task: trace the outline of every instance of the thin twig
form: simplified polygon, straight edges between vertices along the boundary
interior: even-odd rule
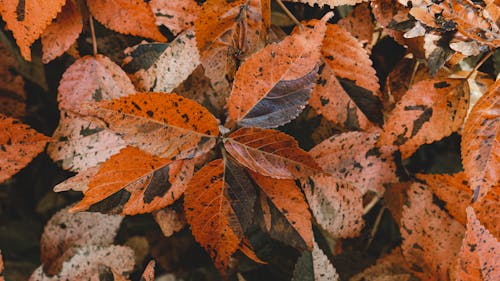
[[[284,4],[281,0],[276,0],[276,2],[290,19],[297,25],[301,28],[302,28],[302,25],[286,6]]]
[[[382,207],[378,214],[374,225],[370,234],[370,238],[366,245],[365,249],[368,249],[372,242],[376,233],[377,233],[380,222],[383,214],[386,208],[385,206],[383,207]]]
[[[494,50],[491,51],[479,61],[476,65],[466,77],[465,80],[467,80],[480,68],[482,64],[487,61],[489,57],[493,54]]]
[[[411,88],[412,84],[413,84],[416,73],[419,67],[420,63],[418,59],[415,59],[415,64],[413,69],[412,74],[410,79],[408,88]]]
[[[371,209],[376,205],[380,198],[378,196],[374,196],[374,198],[364,207],[363,211],[363,215],[365,215],[370,212]]]
[[[93,54],[95,57],[98,53],[97,50],[97,43],[96,39],[94,26],[93,19],[92,15],[89,15],[89,21],[91,33],[92,42],[93,50]]]

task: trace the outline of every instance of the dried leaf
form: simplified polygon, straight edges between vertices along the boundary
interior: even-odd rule
[[[140,280],[143,281],[154,281],[155,279],[155,271],[154,273],[155,265],[155,261],[153,260],[151,260],[147,265],[143,272],[143,273]]]
[[[309,154],[303,150],[299,148],[297,141],[287,134],[274,130],[269,129],[251,128],[241,128],[224,139],[224,146],[229,153],[240,163],[251,170],[265,176],[281,179],[292,179],[310,175],[321,172],[321,168],[317,165]]]
[[[394,249],[391,253],[382,257],[377,260],[377,264],[370,267],[350,278],[349,281],[418,281],[418,279],[412,275],[409,269],[408,269],[400,248],[400,247]]]
[[[468,207],[466,211],[467,213],[467,227],[462,245],[458,257],[458,261],[456,267],[456,280],[477,280],[492,281],[500,279],[500,244],[497,239],[490,234],[487,229],[485,229],[477,218],[472,207]]]
[[[414,183],[410,188],[408,192],[408,201],[403,208],[401,232],[403,240],[402,247],[403,254],[410,267],[414,275],[424,280],[448,280],[451,267],[456,258],[459,251],[464,231],[464,227],[459,223],[451,218],[448,214],[433,203],[433,195],[429,188],[422,184]]]
[[[3,272],[4,269],[2,256],[1,253],[1,249],[0,251],[0,281],[4,281]]]
[[[150,0],[149,4],[155,16],[157,25],[165,25],[175,36],[183,31],[188,29],[193,26],[198,14],[200,10],[199,6],[195,0]]]
[[[93,177],[97,174],[101,166],[102,165],[98,165],[85,169],[74,176],[56,185],[53,189],[54,192],[59,192],[72,190],[74,191],[85,192],[88,188],[88,186]]]
[[[375,192],[380,195],[384,193],[384,184],[398,181],[395,173],[396,167],[393,158],[396,148],[392,146],[388,146],[376,147],[375,145],[379,137],[377,133],[349,132],[334,136],[324,141],[311,149],[310,153],[320,166],[328,173],[339,180],[351,183],[359,189],[363,195],[370,190]]]
[[[380,96],[381,96],[377,78],[367,52],[363,48],[360,42],[340,26],[329,24],[326,33],[322,49],[322,58],[325,63],[320,69],[320,76],[318,84],[312,93],[309,104],[330,121],[348,129],[369,129],[373,126],[372,122],[381,125],[382,121]]]
[[[153,213],[153,216],[156,222],[159,226],[162,232],[165,237],[169,237],[173,235],[173,233],[177,232],[184,228],[186,224],[186,220],[183,214],[172,208],[167,207]]]
[[[367,0],[284,0],[286,1],[293,2],[306,3],[310,5],[311,6],[317,5],[320,7],[327,5],[331,8],[338,6],[345,5],[354,5],[361,2],[366,1]]]
[[[314,86],[317,76],[317,65],[319,61],[321,44],[325,35],[326,22],[333,14],[327,14],[322,20],[315,23],[313,28],[305,29],[290,36],[278,43],[272,43],[251,56],[241,65],[236,74],[233,89],[228,101],[229,116],[241,125],[270,128],[277,127],[289,122],[298,116],[304,107]]]
[[[320,226],[331,234],[333,238],[351,238],[359,235],[364,225],[363,214],[363,198],[361,192],[354,186],[347,183],[338,182],[336,178],[329,175],[324,174],[314,176],[307,180],[303,180],[303,189],[312,212],[316,220]]]
[[[0,40],[0,113],[10,117],[19,118],[24,116],[26,112],[26,93],[24,88],[25,84],[23,77],[13,72],[12,69],[18,68],[18,63],[15,57]]]
[[[98,0],[87,0],[87,6],[94,17],[105,26],[111,29],[124,34],[128,34],[150,38],[156,41],[163,42],[167,39],[160,33],[155,24],[155,18],[151,9],[146,2],[139,0],[110,0],[106,1]]]
[[[281,213],[283,214],[287,221],[299,235],[303,242],[308,248],[312,248],[313,235],[312,230],[311,216],[308,209],[308,206],[301,191],[294,180],[286,179],[276,179],[264,176],[254,172],[249,173],[265,195],[264,199],[268,199],[273,206]],[[289,244],[293,238],[287,235],[283,227],[275,226],[277,218],[273,218],[271,211],[271,222],[270,227],[268,230],[273,238]]]
[[[53,23],[52,23],[46,28],[41,37],[42,43],[42,50],[43,54],[42,59],[43,63],[47,63],[61,55],[71,47],[75,43],[83,28],[83,19],[78,6],[71,1],[66,1],[65,5]]]
[[[25,60],[31,61],[31,52],[30,47],[39,37],[61,10],[66,1],[67,0],[56,0],[52,1],[36,0],[20,0],[18,1],[0,1],[0,13],[3,19],[6,23],[6,29],[11,30],[22,55]]]
[[[86,246],[77,249],[71,259],[62,264],[62,269],[57,275],[51,276],[47,276],[43,271],[42,267],[37,268],[32,274],[29,280],[32,281],[46,281],[69,280],[99,280],[101,270],[112,270],[120,274],[124,274],[133,270],[134,264],[134,253],[130,248],[123,246],[109,246],[105,247],[99,246]]]
[[[85,246],[110,246],[113,242],[123,217],[119,216],[84,212],[73,214],[68,212],[69,207],[61,210],[57,213],[48,221],[46,225],[40,241],[41,253],[41,259],[45,274],[54,275],[60,272],[63,262],[74,254],[74,248]]]
[[[71,208],[72,212],[89,210],[94,211],[132,215],[151,212],[165,207],[171,204],[182,195],[193,173],[194,166],[192,162],[181,160],[173,161],[153,156],[133,147],[127,147],[102,164],[97,174],[93,176],[84,193],[84,199]]]
[[[386,145],[398,145],[403,158],[407,158],[413,154],[421,145],[439,140],[457,131],[461,127],[468,109],[469,97],[469,89],[464,80],[454,79],[427,79],[414,84],[410,89],[396,105],[395,109],[391,113],[384,126],[384,131],[380,137],[379,144]]]
[[[342,27],[356,38],[363,45],[366,50],[371,50],[372,44],[372,39],[375,27],[372,18],[369,7],[369,3],[368,2],[357,5],[351,13],[338,21],[338,25]]]
[[[95,114],[107,123],[111,130],[120,134],[129,145],[136,146],[149,153],[164,158],[178,159],[193,158],[203,154],[210,150],[215,144],[215,138],[219,133],[216,119],[204,107],[193,101],[174,94],[160,93],[138,93],[134,95],[103,103],[95,110]]]
[[[46,144],[49,140],[49,138],[37,132],[28,126],[15,119],[4,116],[0,114],[0,183],[4,182],[29,164],[34,157],[44,150]]]
[[[395,41],[401,45],[405,45],[405,39],[403,36],[403,31],[393,29],[388,27],[390,24],[396,22],[402,22],[408,19],[409,9],[404,6],[400,4],[398,0],[374,0],[370,2],[372,8],[372,12],[376,21],[377,21],[387,34],[392,37]]]
[[[319,247],[315,241],[313,241],[314,246],[312,252],[305,251],[298,259],[293,273],[292,281],[337,281],[341,279],[332,264],[328,258]]]
[[[464,126],[461,146],[462,160],[465,172],[469,180],[471,189],[475,192],[474,199],[478,200],[484,197],[492,186],[500,185],[500,93],[500,82],[496,81],[476,103],[470,113]]]
[[[407,201],[407,191],[413,182],[395,182],[397,183],[392,183],[385,186],[386,190],[384,193],[384,201],[385,205],[390,212],[395,222],[396,222],[400,228],[401,226],[402,210],[404,205]]]
[[[129,73],[132,80],[137,90],[147,92],[151,91],[164,92],[170,92],[182,83],[196,68],[200,64],[198,51],[194,34],[191,29],[179,35],[174,41],[167,43],[143,43],[134,47],[128,51],[129,55],[125,60],[124,70]]]

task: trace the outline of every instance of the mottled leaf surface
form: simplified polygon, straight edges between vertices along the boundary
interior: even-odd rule
[[[401,248],[397,246],[391,253],[384,256],[378,259],[376,264],[370,267],[350,278],[349,281],[418,281],[419,279],[412,275],[407,265],[401,252]]]
[[[175,36],[183,31],[188,29],[193,26],[198,14],[201,8],[195,0],[150,0],[149,4],[155,16],[157,26],[158,25],[165,25]]]
[[[335,281],[340,280],[340,278],[334,267],[328,258],[324,253],[319,247],[317,243],[313,240],[313,247],[312,252],[305,251],[298,259],[293,273],[292,281]]]
[[[358,3],[365,1],[363,0],[285,0],[288,1],[293,2],[306,3],[310,5],[311,6],[318,5],[322,7],[326,5],[330,6],[332,8],[336,6],[347,5],[354,5]]]

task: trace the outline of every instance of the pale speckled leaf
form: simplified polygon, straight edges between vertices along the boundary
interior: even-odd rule
[[[305,3],[311,6],[313,6],[317,5],[320,7],[322,7],[326,5],[332,8],[343,5],[354,5],[361,2],[365,1],[367,0],[286,0],[284,1],[292,2]]]
[[[324,253],[319,247],[315,240],[313,241],[313,249],[311,253],[307,251],[302,254],[297,261],[293,274],[292,281],[336,281],[340,280],[340,278],[334,267],[328,258]]]
[[[193,26],[198,13],[200,11],[200,7],[195,0],[150,0],[149,4],[155,16],[157,25],[164,25],[175,35]]]

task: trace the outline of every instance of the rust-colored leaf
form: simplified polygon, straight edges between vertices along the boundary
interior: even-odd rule
[[[309,248],[313,248],[313,238],[311,218],[306,201],[301,191],[293,179],[276,179],[269,177],[263,176],[252,171],[250,174],[267,198],[279,212],[283,214],[287,221],[299,235],[305,245]],[[272,237],[285,243],[290,244],[293,239],[283,231],[279,231],[285,228],[272,224],[277,222],[277,218],[274,219],[271,211],[271,223],[268,230],[271,236]]]
[[[379,137],[377,133],[349,132],[334,136],[324,141],[313,148],[310,152],[313,157],[316,161],[324,170],[340,181],[349,182],[355,186],[364,194],[370,190],[382,195],[384,191],[384,184],[398,181],[395,173],[396,171],[396,166],[393,159],[393,155],[396,150],[395,146],[388,146],[376,147],[375,145]]]
[[[299,258],[295,266],[293,274],[292,281],[336,281],[341,280],[339,276],[331,262],[315,241],[313,241],[314,246],[311,252],[305,251]]]
[[[200,10],[200,7],[195,0],[150,0],[149,4],[155,16],[157,25],[165,25],[175,36],[183,31],[188,29],[193,26],[198,14]]]
[[[88,186],[93,177],[99,172],[101,165],[97,165],[83,170],[74,176],[56,185],[53,189],[54,192],[59,192],[72,190],[74,191],[85,192],[88,188]]]
[[[286,1],[295,2],[306,3],[310,5],[311,6],[318,5],[322,7],[326,5],[330,6],[332,8],[336,6],[347,5],[354,5],[361,2],[366,1],[364,0],[284,0]]]
[[[312,93],[309,104],[329,120],[347,129],[370,129],[374,123],[381,125],[382,121],[380,96],[381,96],[377,78],[367,52],[363,48],[360,42],[339,25],[328,24],[326,34],[321,51],[324,64],[320,68],[318,84]]]
[[[320,50],[326,28],[326,21],[332,16],[328,13],[321,21],[317,21],[312,28],[306,28],[286,38],[278,43],[272,43],[251,56],[241,65],[236,74],[233,89],[228,101],[229,116],[241,125],[268,128],[277,127],[289,122],[298,116],[303,109],[315,84],[317,76],[317,67],[320,57]]]
[[[4,269],[2,256],[1,251],[0,249],[0,281],[4,281],[3,272]]]
[[[15,119],[4,116],[0,114],[0,183],[5,181],[18,172],[30,163],[32,159],[42,152],[49,138],[37,132],[28,126]]]
[[[338,24],[355,37],[363,46],[367,50],[371,50],[372,46],[372,39],[375,26],[371,15],[368,2],[357,5],[350,14],[340,20],[339,20]]]
[[[333,176],[323,174],[310,177],[310,179],[303,181],[303,189],[311,210],[319,225],[330,233],[333,238],[351,238],[359,235],[364,225],[363,214],[363,200],[361,192],[354,186],[350,184],[340,182]]]
[[[378,259],[376,264],[366,269],[362,272],[357,274],[349,279],[349,281],[417,281],[418,279],[412,275],[407,265],[401,252],[401,248],[397,246],[391,253],[384,256]]]
[[[12,69],[17,69],[19,65],[14,54],[10,52],[6,45],[0,42],[0,113],[9,117],[18,118],[23,117],[26,112],[26,100],[25,83],[23,77],[13,72]]]
[[[195,238],[213,259],[216,268],[224,275],[229,264],[231,256],[239,249],[243,236],[244,229],[248,226],[253,216],[253,206],[255,199],[255,191],[244,170],[228,159],[218,159],[207,164],[195,174],[191,180],[185,193],[184,206],[187,220],[191,227],[192,232]]]
[[[128,34],[150,38],[156,41],[163,42],[167,39],[160,33],[155,24],[155,18],[151,9],[146,2],[139,0],[109,0],[105,1],[99,0],[87,0],[87,5],[91,13],[96,19],[107,27],[111,29],[124,34]]]
[[[94,112],[98,117],[106,122],[111,130],[120,134],[129,145],[136,146],[149,153],[164,158],[178,159],[191,158],[204,154],[214,146],[219,132],[216,119],[204,107],[193,101],[174,94],[153,93],[138,93],[134,95],[102,103]]]
[[[384,126],[384,130],[380,137],[379,144],[386,145],[398,145],[403,158],[407,158],[413,154],[421,145],[439,140],[458,130],[462,125],[467,112],[469,100],[469,89],[464,80],[458,79],[427,79],[414,84],[396,105],[387,120]]]
[[[41,37],[42,43],[42,50],[43,54],[42,59],[43,63],[47,63],[61,55],[73,45],[83,29],[83,21],[82,16],[78,7],[72,0],[68,0],[65,5],[53,23],[52,23],[46,28]]]
[[[475,191],[475,201],[484,197],[492,186],[500,185],[500,82],[498,79],[476,103],[470,113],[464,126],[462,134],[461,152],[464,169],[469,181],[471,189]]]
[[[212,85],[216,91],[227,96],[231,92],[232,82],[236,71],[238,59],[244,58],[258,50],[264,46],[270,23],[270,0],[238,0],[229,2],[224,0],[208,0],[203,5],[194,24],[195,32],[202,63],[204,67],[206,76],[210,78]]]
[[[69,207],[61,210],[52,217],[47,223],[45,227],[40,241],[41,253],[41,259],[45,274],[54,275],[61,271],[62,264],[75,253],[74,248],[84,246],[110,246],[113,242],[123,217],[114,215],[108,215],[97,213],[92,213],[84,212],[73,214],[68,212]]]
[[[404,205],[407,201],[407,189],[411,186],[412,182],[395,182],[397,183],[392,183],[386,186],[386,190],[383,196],[385,205],[390,212],[396,223],[397,223],[400,228],[401,226],[402,210]]]
[[[253,261],[260,264],[267,264],[267,262],[261,260],[256,254],[250,243],[246,237],[244,237],[240,245],[239,250],[241,252],[247,257]]]
[[[76,61],[67,69],[63,75],[58,88],[58,94],[59,108],[76,112],[83,112],[82,104],[91,102],[95,103],[104,100],[114,99],[129,95],[135,92],[133,85],[130,80],[122,69],[108,58],[99,54],[95,56],[86,56],[81,58]]]
[[[461,248],[458,257],[456,268],[456,280],[477,280],[492,281],[500,279],[500,242],[493,236],[484,227],[477,218],[472,207],[467,207],[467,227]]]
[[[376,20],[388,35],[392,37],[397,42],[402,45],[405,45],[405,39],[403,36],[404,32],[402,31],[393,29],[389,27],[390,24],[396,22],[402,22],[408,19],[409,9],[401,4],[398,0],[374,0],[370,2],[372,8],[372,12]]]
[[[6,28],[11,30],[18,46],[21,54],[24,59],[31,61],[31,52],[30,47],[39,37],[61,10],[66,1],[67,0],[55,0],[51,1],[37,0],[20,0],[16,1],[0,1],[0,13],[3,19],[6,23]]]
[[[403,254],[410,267],[414,275],[424,280],[448,280],[450,271],[459,251],[462,239],[465,229],[460,223],[452,219],[448,214],[433,203],[433,197],[432,193],[428,187],[422,184],[414,183],[408,191],[408,201],[403,208],[401,232],[403,240],[402,247]]]
[[[269,129],[251,128],[241,128],[224,139],[224,147],[236,160],[249,169],[262,175],[280,179],[289,179],[312,175],[321,171],[321,169],[307,152],[299,148],[297,141],[287,134],[274,130]]]
[[[94,175],[88,184],[88,188],[84,192],[84,199],[71,208],[72,212],[89,210],[94,211],[132,215],[151,212],[170,205],[182,195],[193,172],[194,164],[183,160],[172,161],[168,159],[164,159],[150,155],[135,147],[126,147],[101,165],[98,173]]]
[[[169,207],[160,210],[153,213],[153,216],[156,222],[159,226],[162,232],[165,237],[170,237],[176,232],[180,231],[186,225],[186,221],[183,213]]]
[[[142,274],[140,281],[154,281],[155,279],[155,271],[154,273],[155,265],[155,261],[153,260],[151,260],[147,265]]]

